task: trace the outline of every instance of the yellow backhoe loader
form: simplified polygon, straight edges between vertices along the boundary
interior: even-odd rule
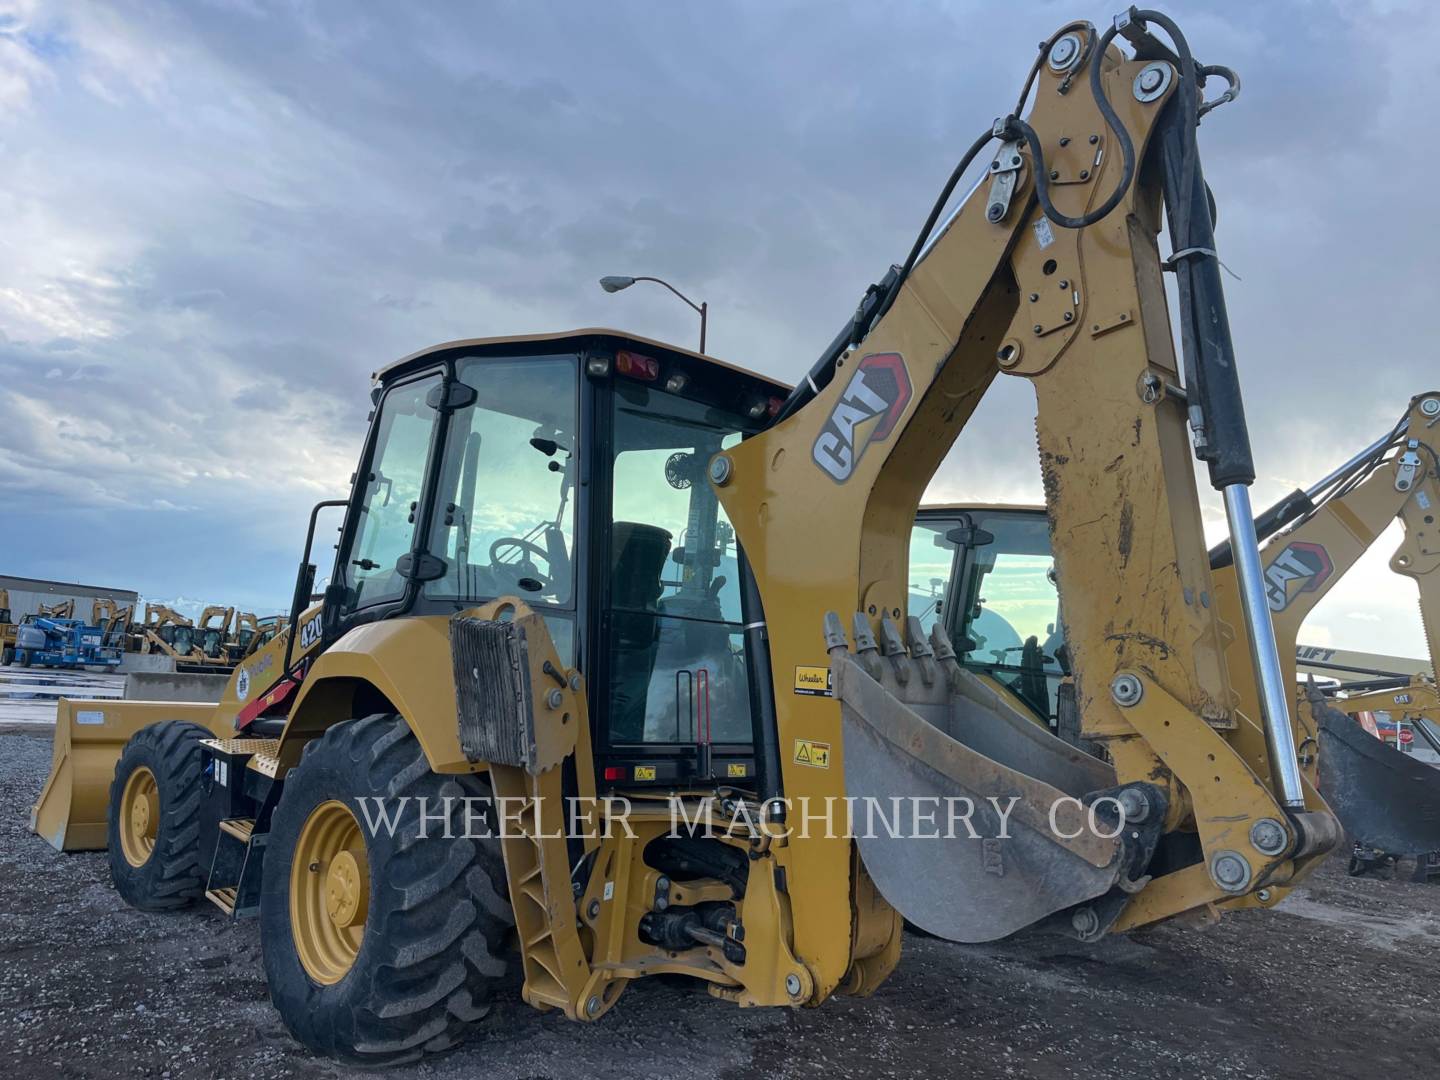
[[[196,624],[194,649],[190,662],[208,666],[225,667],[231,663],[228,647],[230,640],[232,621],[235,615],[235,608],[218,605],[210,605],[203,610]]]
[[[59,848],[106,845],[116,890],[132,906],[160,911],[207,897],[232,916],[258,915],[271,1000],[303,1045],[352,1063],[389,1063],[455,1045],[518,963],[526,1002],[585,1022],[600,1020],[630,981],[661,973],[692,977],[732,1004],[794,1006],[874,992],[899,961],[903,918],[944,936],[974,942],[1045,924],[1088,938],[1223,904],[1269,904],[1337,842],[1335,822],[1301,771],[1247,495],[1253,472],[1195,131],[1200,117],[1239,88],[1227,69],[1199,64],[1168,17],[1132,8],[1104,30],[1074,21],[1043,43],[1014,109],[986,128],[958,163],[905,262],[883,275],[795,391],[698,354],[609,330],[454,342],[419,351],[376,373],[373,418],[349,496],[312,512],[288,630],[238,666],[218,706],[123,702],[61,704],[54,769],[33,825]],[[1108,763],[1055,738],[958,664],[948,637],[905,618],[909,532],[926,482],[996,376],[1032,383],[1077,714]],[[1226,505],[1237,559],[1234,624],[1223,620],[1201,531],[1191,437]],[[334,568],[320,604],[311,603],[316,516],[329,506],[345,512]],[[1183,363],[1176,359],[1162,275],[1176,274]],[[974,161],[986,175],[943,222],[950,196]],[[1156,242],[1164,218],[1175,248],[1163,261]]]
[[[39,604],[36,618],[50,618],[69,619],[74,617],[75,605],[75,600],[73,598],[51,604]]]
[[[257,649],[264,641],[256,642],[262,633],[262,625],[258,617],[252,612],[235,611],[232,635],[226,646],[226,654],[231,663],[237,662],[251,651],[252,641]]]
[[[139,629],[141,640],[141,651],[145,653],[160,653],[178,661],[189,658],[194,653],[195,633],[192,619],[163,604],[146,602],[144,620]]]
[[[123,652],[139,651],[141,639],[139,634],[132,633],[131,629],[135,608],[134,604],[122,606],[114,599],[99,599],[92,601],[91,624],[100,627],[105,645]]]

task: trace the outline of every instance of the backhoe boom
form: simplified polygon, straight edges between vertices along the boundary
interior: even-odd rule
[[[1164,833],[1055,891],[1044,906],[1088,935],[1104,931],[1142,890],[1158,842],[1172,871],[1147,901],[1142,922],[1284,881],[1334,842],[1334,825],[1313,791],[1299,788],[1287,699],[1263,602],[1246,487],[1253,477],[1193,131],[1198,88],[1189,54],[1168,20],[1139,12],[1165,27],[1177,44],[1178,64],[1132,20],[1140,55],[1129,61],[1084,23],[1064,27],[1041,52],[1030,121],[998,120],[989,186],[966,203],[924,255],[902,269],[861,340],[835,358],[832,378],[781,423],[712,460],[710,476],[754,568],[770,643],[785,789],[789,800],[872,795],[1044,793],[1034,782],[1070,749],[1014,742],[1011,759],[940,754],[956,771],[937,765],[935,738],[979,745],[978,733],[1028,723],[959,684],[945,696],[907,669],[942,656],[949,643],[900,638],[910,523],[927,482],[997,374],[1028,379],[1036,392],[1038,441],[1078,700],[1087,737],[1104,741],[1114,762],[1113,791],[1162,822]],[[858,841],[864,864],[886,898],[911,920],[946,936],[981,938],[1019,927],[965,914],[1000,899],[991,887],[1000,876],[1022,889],[1054,880],[1080,856],[1030,837],[1007,855],[977,855],[954,842],[941,849]],[[1245,558],[1257,692],[1235,698],[1203,538],[1187,424],[1192,419]],[[844,840],[793,847],[790,887],[799,904],[841,904],[851,872]],[[1183,380],[1173,350],[1156,239],[1164,206],[1179,247],[1182,340],[1191,351]],[[799,923],[795,950],[829,987],[861,956]],[[791,673],[825,663],[828,650],[844,721],[828,700],[793,692]],[[826,613],[858,612],[853,652],[833,619],[828,642],[817,631]],[[1239,752],[1230,732],[1265,731],[1271,759]],[[833,747],[827,769],[796,762],[815,743]],[[1087,800],[1103,792],[1054,780],[1048,790]],[[912,758],[924,746],[929,757],[917,773]]]

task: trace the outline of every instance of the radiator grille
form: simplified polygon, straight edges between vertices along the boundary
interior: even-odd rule
[[[460,745],[468,760],[526,768],[534,762],[536,751],[527,641],[523,627],[513,622],[501,622],[456,616],[450,623]]]

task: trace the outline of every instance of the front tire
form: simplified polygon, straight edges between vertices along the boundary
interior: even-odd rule
[[[507,979],[509,939],[513,924],[498,838],[465,836],[467,804],[473,818],[472,833],[488,833],[490,787],[480,776],[434,774],[404,719],[390,714],[337,724],[307,746],[300,764],[289,773],[269,831],[263,874],[260,918],[264,964],[272,1000],[293,1037],[310,1049],[358,1066],[394,1064],[453,1047],[488,1011],[495,988]],[[367,826],[386,812],[395,828]],[[420,807],[428,814],[422,837]]]
[[[117,891],[128,905],[144,911],[164,911],[185,907],[203,895],[207,870],[200,865],[201,740],[214,737],[206,728],[185,721],[162,721],[142,729],[128,741],[118,762],[110,790],[107,824],[107,846],[112,880]]]

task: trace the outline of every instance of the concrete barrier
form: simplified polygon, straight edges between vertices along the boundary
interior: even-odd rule
[[[229,675],[215,674],[134,671],[127,674],[124,697],[130,700],[164,701],[218,702],[229,679]]]
[[[175,662],[173,658],[162,653],[126,653],[122,655],[118,670],[122,673],[128,674],[134,672],[162,672],[173,673],[175,669]]]

